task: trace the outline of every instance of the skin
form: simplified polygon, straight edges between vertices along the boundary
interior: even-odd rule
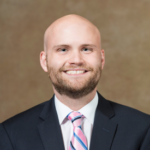
[[[58,75],[62,82],[73,89],[83,89],[88,81],[93,79],[94,77],[97,82],[99,81],[104,65],[105,61],[104,51],[101,47],[101,40],[100,33],[96,26],[94,26],[91,22],[84,18],[80,16],[76,15],[67,15],[57,20],[50,25],[46,31],[44,37],[44,50],[40,54],[40,62],[43,70],[49,74],[52,84],[54,92],[56,96],[60,101],[71,109],[75,111],[80,109],[87,104],[93,99],[95,95],[97,90],[97,86],[91,91],[88,94],[80,96],[68,96],[67,94],[61,93],[57,90],[53,83],[55,83],[59,85],[58,81],[56,77]],[[67,70],[83,70],[87,72],[78,74],[67,74]]]

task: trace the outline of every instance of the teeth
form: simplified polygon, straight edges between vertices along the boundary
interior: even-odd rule
[[[81,74],[85,72],[86,71],[68,71],[65,73],[70,74]]]

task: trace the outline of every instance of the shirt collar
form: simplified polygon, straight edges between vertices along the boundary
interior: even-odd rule
[[[95,113],[98,102],[98,95],[96,91],[96,94],[92,101],[91,101],[86,105],[79,110],[77,111],[79,112],[85,116],[92,125],[93,125]],[[72,110],[67,106],[65,105],[57,99],[56,94],[55,96],[55,105],[59,121],[60,124],[62,124],[62,123],[68,114],[73,111],[74,110]]]

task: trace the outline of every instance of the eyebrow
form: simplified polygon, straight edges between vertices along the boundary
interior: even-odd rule
[[[64,44],[60,45],[56,45],[51,49],[55,49],[59,47],[71,47],[71,46]],[[87,46],[91,47],[95,47],[96,49],[97,46],[93,44],[83,44],[79,47],[84,47],[86,46],[89,47]]]
[[[54,45],[52,49],[54,49],[60,47],[71,47],[68,45],[55,45],[55,47]]]
[[[95,47],[96,49],[97,46],[93,44],[84,44],[80,46],[86,46]]]

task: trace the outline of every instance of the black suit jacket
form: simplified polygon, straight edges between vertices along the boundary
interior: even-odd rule
[[[98,93],[99,99],[98,105],[97,107],[94,122],[93,130],[91,139],[90,150],[150,150],[150,116],[128,107],[106,100]],[[58,118],[55,107],[54,100],[54,95],[51,100],[43,103],[15,116],[0,124],[0,150],[64,150],[64,146],[63,141],[61,130],[59,123]]]

